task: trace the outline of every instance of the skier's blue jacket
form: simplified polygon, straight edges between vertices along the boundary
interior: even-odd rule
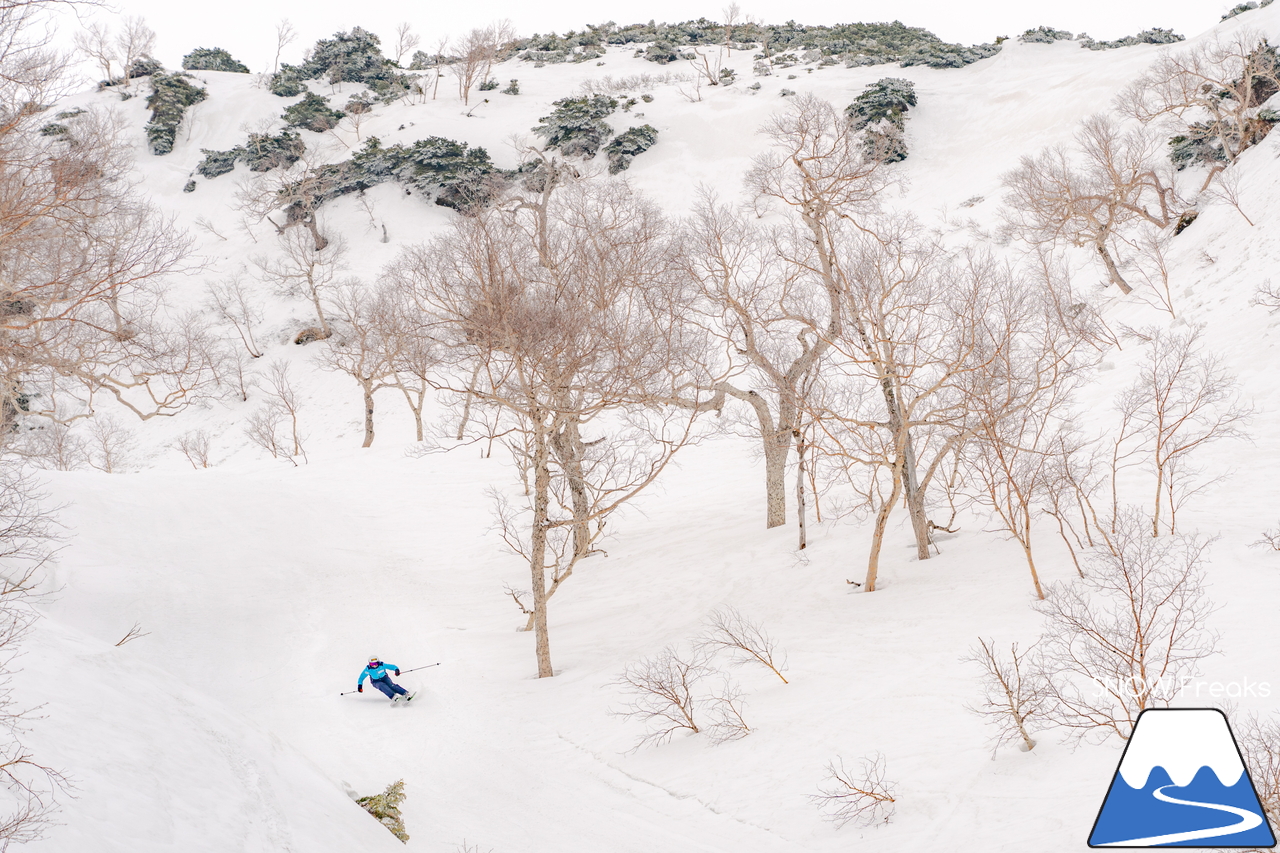
[[[379,662],[377,667],[366,666],[362,672],[358,683],[358,687],[362,686],[366,678],[377,680],[389,678],[388,671],[399,671],[399,666],[385,662]]]

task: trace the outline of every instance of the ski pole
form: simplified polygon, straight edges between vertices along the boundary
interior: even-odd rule
[[[362,692],[360,691],[348,691],[338,694],[341,696],[349,695],[353,693]]]
[[[427,665],[411,669],[403,670],[402,673],[403,674],[431,667],[440,665],[440,663],[435,663],[433,664]]]

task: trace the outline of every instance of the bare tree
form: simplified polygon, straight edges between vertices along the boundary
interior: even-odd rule
[[[233,327],[251,357],[255,359],[261,357],[263,353],[254,336],[254,327],[263,321],[262,307],[248,292],[240,275],[236,275],[226,280],[210,283],[207,287],[210,305],[218,316]]]
[[[527,560],[531,574],[531,626],[535,633],[539,677],[552,676],[546,615],[548,600],[571,575],[579,561],[593,553],[606,519],[656,479],[675,453],[692,435],[693,420],[700,408],[655,410],[656,402],[685,397],[707,382],[696,366],[702,344],[695,333],[672,320],[687,309],[668,238],[668,226],[655,207],[622,184],[565,186],[542,210],[523,204],[485,211],[456,223],[453,233],[406,252],[390,271],[418,301],[442,353],[456,372],[449,389],[502,416],[489,424],[506,436],[517,466],[533,485],[528,507],[500,506],[500,525],[509,548]]]
[[[776,643],[760,624],[749,620],[733,607],[725,607],[716,610],[706,619],[706,632],[696,641],[699,646],[714,651],[725,650],[734,655],[740,662],[755,661],[777,675],[784,683],[788,683],[781,670],[786,668],[785,655],[779,660],[774,660],[777,653]]]
[[[885,779],[886,765],[884,756],[880,753],[860,759],[861,769],[857,772],[849,771],[839,757],[827,765],[827,778],[813,799],[827,813],[826,817],[840,827],[850,822],[863,826],[888,823],[896,811],[896,784]]]
[[[1131,509],[1122,514],[1113,537],[1115,553],[1099,548],[1088,559],[1084,577],[1068,583],[1052,583],[1042,607],[1047,626],[1039,645],[1051,688],[1050,721],[1070,729],[1076,738],[1114,734],[1127,739],[1143,708],[1168,706],[1185,680],[1198,674],[1199,662],[1216,651],[1217,634],[1206,626],[1214,607],[1205,595],[1203,568],[1207,540],[1181,536],[1153,537],[1141,512]]]
[[[113,80],[112,67],[119,57],[116,41],[108,26],[95,20],[73,35],[75,46],[85,57],[95,62],[102,71],[104,83],[110,84]]]
[[[396,386],[395,366],[397,340],[384,334],[388,324],[380,321],[380,316],[391,309],[383,292],[371,292],[357,279],[348,279],[336,287],[333,302],[337,315],[342,322],[342,332],[330,340],[330,346],[322,351],[321,362],[325,368],[351,376],[361,387],[364,413],[364,437],[362,447],[370,447],[374,439],[374,395],[379,390]]]
[[[1226,35],[1219,34],[1185,50],[1162,52],[1148,70],[1122,93],[1117,103],[1123,111],[1145,123],[1159,123],[1184,140],[1201,143],[1201,158],[1211,168],[1202,188],[1206,189],[1221,170],[1236,161],[1243,151],[1264,139],[1274,123],[1257,116],[1262,107],[1280,88],[1280,61],[1263,34],[1247,27]]]
[[[123,26],[117,37],[116,41],[124,71],[124,85],[129,88],[131,80],[131,75],[135,62],[145,57],[149,57],[155,52],[156,34],[146,23],[142,16],[131,16],[124,19]]]
[[[280,20],[276,28],[276,47],[274,57],[272,74],[278,73],[280,65],[280,57],[284,49],[297,38],[297,33],[287,18]]]
[[[289,377],[289,367],[286,362],[276,361],[270,366],[266,383],[266,398],[260,408],[246,419],[245,431],[249,439],[270,453],[273,458],[286,458],[296,466],[299,457],[307,461],[299,420],[301,403]]]
[[[409,22],[402,22],[395,28],[396,38],[394,53],[395,60],[398,64],[402,62],[404,56],[413,52],[421,42],[420,36],[412,32]]]
[[[621,716],[644,721],[647,730],[636,744],[637,749],[647,744],[659,745],[670,740],[673,735],[683,730],[696,735],[704,727],[698,720],[701,703],[695,690],[698,683],[712,673],[709,652],[696,650],[684,651],[670,645],[656,655],[627,666],[616,682],[629,697]]]
[[[1160,139],[1146,130],[1122,131],[1114,120],[1101,114],[1085,120],[1076,136],[1077,153],[1060,146],[1046,150],[1035,157],[1023,157],[1018,168],[1002,177],[1007,189],[1005,215],[1011,231],[1034,245],[1061,243],[1093,249],[1106,269],[1110,281],[1127,294],[1132,291],[1113,255],[1117,241],[1127,227],[1141,223],[1160,229],[1172,224],[1182,212],[1169,168],[1159,164]]]
[[[184,433],[173,445],[181,452],[194,469],[206,468],[211,467],[210,455],[211,447],[211,436],[207,430],[201,429]]]
[[[970,373],[964,404],[973,435],[957,446],[958,457],[963,461],[966,481],[975,501],[991,510],[1001,529],[1021,546],[1038,599],[1044,596],[1033,554],[1034,524],[1044,497],[1053,490],[1056,453],[1067,438],[1062,435],[1071,399],[1082,372],[1097,361],[1081,355],[1081,330],[1059,309],[1072,301],[1068,284],[1046,275],[1039,283],[1006,291],[1004,309],[989,313],[988,320],[1004,319],[1012,327],[993,336],[990,354],[981,370]]]
[[[1045,726],[1052,692],[1037,643],[1019,652],[1018,643],[1011,644],[1009,658],[1005,658],[997,651],[994,641],[980,638],[978,647],[972,648],[962,660],[976,664],[982,669],[984,696],[981,704],[968,708],[985,719],[997,730],[992,739],[994,752],[1004,745],[1021,741],[1021,749],[1028,752],[1037,745],[1031,734]]]
[[[1235,735],[1251,781],[1272,827],[1280,823],[1280,721],[1275,714],[1264,718],[1252,714],[1235,725]]]
[[[0,459],[0,601],[7,601],[32,592],[54,554],[52,547],[57,540],[53,514],[41,506],[47,497],[39,489],[37,480],[13,459]]]
[[[473,28],[453,47],[459,56],[456,69],[458,79],[459,97],[468,105],[471,88],[487,79],[500,50],[516,37],[511,21],[503,20],[482,28]],[[439,75],[439,63],[437,63],[437,82]]]
[[[0,250],[6,258],[0,317],[0,400],[7,425],[20,413],[53,419],[88,416],[98,396],[108,394],[143,419],[174,414],[200,399],[220,393],[220,358],[213,337],[190,317],[175,316],[161,296],[166,276],[191,269],[184,262],[191,240],[134,195],[129,179],[128,153],[115,120],[90,112],[63,118],[65,131],[52,137],[35,134],[19,112],[12,125],[0,135]],[[36,95],[37,81],[24,94]]]
[[[1209,484],[1195,479],[1198,472],[1191,464],[1191,456],[1201,447],[1225,439],[1245,437],[1243,429],[1252,412],[1239,398],[1236,381],[1216,356],[1201,351],[1199,327],[1184,334],[1170,334],[1157,329],[1147,331],[1148,347],[1137,381],[1121,394],[1116,405],[1122,416],[1122,430],[1135,438],[1148,457],[1155,481],[1151,526],[1153,536],[1176,532],[1177,512],[1185,501]]]
[[[276,257],[262,256],[252,259],[264,278],[275,285],[280,291],[289,294],[299,294],[307,298],[315,311],[321,336],[326,339],[334,333],[326,315],[325,305],[328,295],[335,287],[340,273],[345,267],[345,242],[340,239],[326,240],[323,247],[318,247],[308,235],[294,230],[285,232],[281,237],[282,254]]]
[[[704,197],[692,226],[691,273],[698,284],[708,332],[720,338],[737,379],[721,384],[722,391],[747,403],[753,411],[766,462],[766,527],[785,525],[785,467],[792,443],[796,440],[803,404],[799,390],[821,361],[839,327],[840,270],[833,245],[841,225],[873,212],[885,183],[876,163],[870,161],[829,102],[803,95],[763,128],[774,144],[774,151],[757,159],[747,184],[762,197],[781,203],[794,220],[789,227],[766,229],[753,226],[746,217],[715,203],[714,197]]]
[[[27,712],[18,705],[9,682],[20,643],[37,616],[28,603],[53,553],[55,518],[42,506],[45,496],[38,491],[36,481],[13,460],[0,460],[0,734],[0,778],[14,798],[12,809],[0,817],[0,848],[36,841],[51,822],[56,808],[55,796],[67,786],[65,778],[56,771],[39,763],[22,742]]]

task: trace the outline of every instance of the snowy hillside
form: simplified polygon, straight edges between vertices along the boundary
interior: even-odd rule
[[[766,531],[760,442],[719,431],[681,450],[654,485],[610,520],[604,555],[585,560],[548,605],[555,678],[535,679],[534,637],[504,588],[528,589],[529,564],[503,549],[489,489],[520,495],[519,478],[503,446],[448,441],[457,413],[428,398],[425,422],[444,428],[422,453],[400,390],[377,391],[376,441],[362,449],[364,411],[357,382],[318,364],[326,340],[295,346],[294,336],[317,321],[309,301],[260,285],[263,314],[249,392],[144,423],[101,403],[134,442],[125,471],[41,470],[65,538],[11,684],[20,705],[37,706],[23,743],[73,784],[35,853],[162,851],[605,853],[817,853],[821,851],[1065,851],[1082,849],[1124,745],[1119,737],[1074,748],[1050,728],[1032,751],[990,747],[988,726],[965,707],[981,700],[978,668],[960,661],[980,636],[1029,645],[1043,629],[1022,552],[978,506],[963,507],[933,560],[917,561],[907,512],[892,516],[875,593],[860,593],[872,525],[864,517],[809,519],[809,547],[797,552],[795,522]],[[446,76],[438,98],[405,98],[323,132],[299,131],[318,163],[348,161],[373,137],[385,148],[436,136],[484,148],[498,168],[513,169],[555,100],[594,91],[653,96],[607,118],[615,132],[651,124],[658,140],[619,176],[674,218],[689,216],[705,190],[730,203],[750,202],[743,177],[770,143],[757,130],[796,98],[811,93],[842,109],[884,76],[911,80],[917,99],[905,128],[909,152],[884,205],[913,213],[952,244],[975,240],[1004,257],[1023,259],[1020,248],[999,237],[1002,176],[1045,147],[1065,143],[1167,48],[1150,44],[1103,51],[1011,40],[994,56],[961,68],[800,64],[755,77],[751,49],[723,57],[738,78],[732,86],[696,86],[688,62],[659,66],[613,46],[596,62],[542,66],[512,58],[493,67],[491,78],[520,92],[474,91],[464,107]],[[1085,249],[1071,250],[1073,288],[1118,335],[1079,397],[1086,430],[1109,424],[1111,400],[1138,375],[1143,350],[1126,330],[1203,328],[1202,343],[1236,379],[1255,413],[1243,438],[1206,445],[1195,464],[1225,475],[1181,510],[1178,528],[1216,537],[1205,572],[1220,643],[1197,682],[1269,682],[1266,694],[1186,693],[1175,704],[1280,711],[1280,553],[1251,545],[1280,519],[1280,313],[1251,303],[1259,286],[1280,283],[1280,133],[1273,133],[1231,165],[1238,197],[1201,197],[1196,221],[1169,244],[1169,312],[1147,282],[1122,296]],[[252,132],[279,133],[286,105],[253,74],[192,71],[208,97],[186,110],[171,154],[148,151],[145,96],[121,101],[115,87],[72,95],[56,109],[99,108],[119,112],[134,150],[139,189],[193,238],[197,264],[170,279],[165,300],[173,312],[208,308],[207,284],[239,276],[251,284],[279,242],[273,224],[246,216],[239,198],[255,177],[244,165],[211,180],[195,173],[208,151],[232,150]],[[751,734],[717,745],[701,734],[633,750],[643,725],[624,717],[618,678],[629,664],[699,635],[710,613],[728,606],[761,623],[786,654],[785,683],[763,667],[734,668]],[[405,248],[445,232],[460,214],[390,181],[325,202],[319,217],[347,245],[343,274],[371,284]],[[877,826],[833,825],[813,801],[830,762],[881,753],[896,786],[894,819]],[[273,361],[288,363],[298,394],[306,460],[275,459],[246,435]],[[346,696],[370,654],[418,671],[396,679],[419,694],[411,704],[392,706],[372,689]],[[405,847],[351,800],[405,780]],[[1074,563],[1046,516],[1035,561],[1045,584],[1076,578]],[[1253,28],[1280,43],[1280,3],[1232,18],[1173,49]],[[195,470],[174,444],[197,429],[210,435],[210,467]],[[364,87],[311,81],[310,87],[340,107]],[[115,646],[135,623],[145,634]]]

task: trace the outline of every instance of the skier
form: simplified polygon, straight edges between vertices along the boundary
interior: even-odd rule
[[[410,694],[407,690],[393,682],[386,670],[392,670],[397,677],[401,674],[398,666],[380,661],[377,656],[371,658],[362,672],[358,684],[357,691],[363,693],[363,683],[366,678],[370,679],[371,684],[394,702],[401,696],[407,696],[406,701],[412,700],[414,694]]]

